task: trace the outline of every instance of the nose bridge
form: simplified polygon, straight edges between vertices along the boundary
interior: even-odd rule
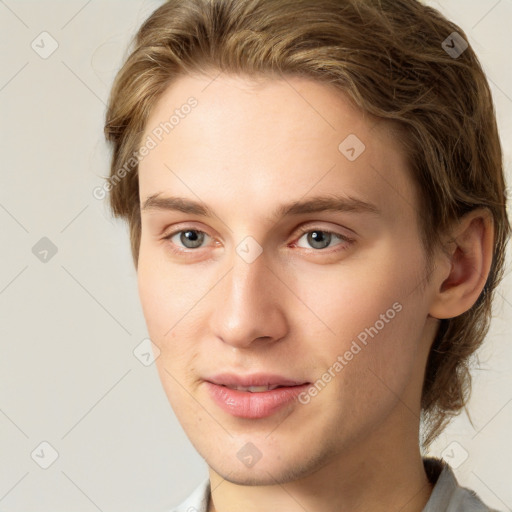
[[[286,322],[276,294],[276,279],[268,266],[268,261],[261,252],[256,258],[253,253],[251,259],[246,256],[253,251],[249,241],[247,246],[242,243],[233,255],[231,269],[222,281],[215,298],[215,310],[212,316],[213,320],[212,325],[213,334],[226,343],[240,347],[248,346],[257,338],[279,339],[283,336],[286,328]]]

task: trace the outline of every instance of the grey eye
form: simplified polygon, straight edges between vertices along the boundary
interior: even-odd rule
[[[328,247],[331,241],[332,237],[330,233],[319,231],[313,231],[307,234],[307,240],[313,248],[322,249]]]
[[[179,236],[179,241],[185,248],[190,249],[194,249],[199,247],[203,244],[205,237],[205,233],[197,230],[185,230],[177,233],[171,237],[171,242],[173,237]]]
[[[333,241],[337,240],[342,240],[342,237],[334,233],[322,230],[312,230],[300,236],[298,245],[305,248],[324,249],[330,246]],[[306,238],[307,245],[305,246],[300,244],[300,239]]]

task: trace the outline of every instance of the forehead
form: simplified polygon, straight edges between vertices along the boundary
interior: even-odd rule
[[[374,203],[390,216],[402,214],[405,206],[411,208],[416,202],[406,160],[395,131],[390,130],[390,124],[364,113],[353,105],[341,91],[306,78],[290,77],[258,79],[221,74],[181,77],[170,86],[155,105],[147,122],[143,140],[154,139],[156,145],[139,164],[140,193],[141,201],[155,193],[172,193],[196,199],[230,202],[244,211],[248,204],[260,204],[263,211],[272,203],[291,201],[308,194],[315,195],[332,192],[342,193]]]

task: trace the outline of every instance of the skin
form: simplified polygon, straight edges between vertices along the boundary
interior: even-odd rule
[[[155,363],[169,401],[192,443],[208,464],[212,491],[209,511],[381,511],[421,512],[432,491],[423,467],[418,441],[421,391],[427,356],[440,319],[455,316],[471,307],[483,287],[490,264],[493,226],[484,211],[471,213],[455,226],[452,235],[459,239],[436,253],[433,270],[427,277],[418,221],[418,196],[395,133],[387,125],[359,112],[341,92],[307,79],[293,77],[258,80],[222,74],[214,80],[206,76],[182,76],[168,88],[152,110],[143,139],[192,95],[199,103],[139,164],[140,205],[153,195],[182,197],[205,204],[213,211],[212,217],[156,208],[143,209],[138,274],[139,294],[150,337],[161,352]],[[402,308],[307,405],[294,402],[267,418],[239,419],[220,409],[207,393],[203,379],[222,371],[240,374],[267,372],[314,383],[348,349],[360,333],[374,324],[397,302]],[[380,212],[324,211],[271,218],[271,212],[284,203],[335,193],[372,203]],[[358,158],[350,162],[337,147],[350,134],[355,134],[367,147]],[[235,249],[248,235],[255,239],[263,251],[252,263],[245,261]],[[178,234],[166,240],[168,234],[193,229],[207,234],[200,248],[187,248]],[[249,469],[236,454],[249,441],[261,452],[261,459]],[[352,241],[333,236],[325,248],[315,248],[307,234],[316,231],[336,233]]]

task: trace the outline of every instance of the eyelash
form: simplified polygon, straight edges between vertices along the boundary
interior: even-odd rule
[[[333,247],[342,246],[341,248],[329,251],[329,247],[322,249],[308,248],[305,250],[316,252],[330,252],[328,253],[336,252],[342,250],[346,250],[354,241],[354,240],[346,236],[336,232],[320,228],[302,227],[299,230],[299,235],[297,239],[298,240],[308,233],[316,232],[320,232],[326,234],[332,235],[341,241]]]
[[[299,228],[299,231],[297,241],[306,234],[314,232],[319,232],[332,235],[341,241],[333,247],[341,246],[343,247],[333,250],[329,250],[329,247],[321,249],[309,248],[300,248],[317,253],[326,253],[330,254],[345,250],[354,243],[354,240],[346,236],[336,232],[320,228],[303,227],[305,228]],[[211,238],[207,233],[198,229],[190,228],[185,228],[174,231],[164,236],[163,239],[168,241],[170,246],[171,251],[181,255],[196,252],[204,247],[199,247],[195,249],[185,248],[187,247],[179,248],[171,241],[172,236],[189,231],[203,234]],[[294,242],[295,245],[298,242]]]

